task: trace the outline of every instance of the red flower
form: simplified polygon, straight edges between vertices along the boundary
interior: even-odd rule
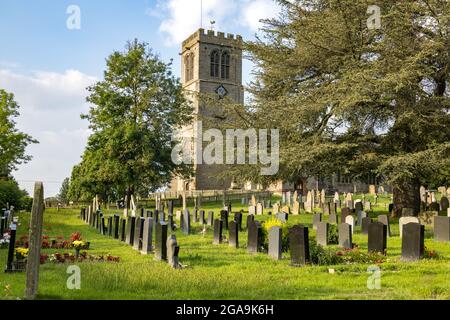
[[[47,249],[51,246],[50,245],[48,241],[43,241],[42,243],[42,247],[43,249]]]

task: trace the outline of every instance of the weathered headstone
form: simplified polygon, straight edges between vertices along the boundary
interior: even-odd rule
[[[181,267],[180,263],[179,262],[179,247],[176,238],[176,236],[172,234],[168,237],[166,242],[167,254],[167,261],[170,266],[175,269],[177,269]]]
[[[186,209],[183,211],[182,222],[183,220],[182,227],[182,232],[187,235],[190,234],[191,225],[190,218],[190,214],[188,209]]]
[[[223,228],[226,230],[228,230],[228,218],[229,214],[227,210],[221,210],[220,213],[220,218],[223,222]]]
[[[198,222],[198,212],[197,208],[194,208],[193,211],[193,222],[196,223]]]
[[[363,206],[362,202],[355,202],[354,207],[356,212],[361,211],[363,211]]]
[[[281,212],[282,213],[277,213],[276,216],[277,219],[284,223],[286,223],[288,220],[289,215],[287,213]]]
[[[364,204],[364,211],[366,211],[370,212],[372,210],[371,206],[371,202],[369,201],[365,201]]]
[[[155,252],[154,256],[156,260],[166,260],[167,258],[167,245],[166,247],[167,235],[168,227],[167,223],[158,221],[155,221]]]
[[[268,247],[268,253],[270,257],[276,260],[280,260],[282,256],[282,230],[279,226],[275,226],[271,228],[270,227],[268,238],[269,236]]]
[[[299,215],[300,211],[300,205],[298,201],[294,201],[293,203],[292,214],[295,215]]]
[[[368,252],[376,252],[384,254],[386,253],[387,241],[387,226],[380,222],[371,222],[368,226]],[[369,218],[363,218],[366,219],[371,219]]]
[[[144,222],[142,236],[142,247],[140,252],[146,255],[151,253],[152,249],[152,243],[153,223],[153,218],[146,217],[148,218],[144,218]]]
[[[313,229],[316,230],[317,230],[317,228],[318,224],[322,221],[322,217],[321,213],[318,213],[313,215]]]
[[[100,229],[100,234],[105,235],[106,235],[106,227],[105,218],[102,214],[101,218]]]
[[[142,246],[143,228],[145,220],[145,218],[141,217],[137,217],[136,220],[135,224],[135,228],[133,244],[133,249],[138,250],[138,251],[141,250]]]
[[[237,224],[238,226],[238,230],[241,231],[243,230],[242,225],[242,217],[243,217],[242,213],[238,212],[235,212],[237,213],[234,213],[234,220]]]
[[[256,213],[256,206],[250,206],[249,205],[248,210],[249,215],[255,215]]]
[[[435,216],[434,219],[434,239],[437,241],[444,241],[446,242],[450,241],[450,217],[442,216]]]
[[[364,234],[368,234],[369,230],[370,223],[371,225],[372,223],[372,219],[369,217],[364,217],[363,219],[362,217],[361,228],[361,233]]]
[[[328,218],[328,223],[333,224],[338,224],[338,218],[336,214],[330,214]]]
[[[214,225],[213,236],[214,234],[213,240],[213,244],[221,244],[223,239],[223,234],[222,236],[223,228],[223,221],[218,219],[214,220]]]
[[[256,221],[252,221],[248,227],[248,240],[247,249],[249,253],[255,253],[259,251],[260,251],[262,243],[262,228],[260,222]]]
[[[108,233],[108,236],[112,237],[113,235],[113,228],[114,230],[113,223],[113,216],[109,216],[108,219],[108,225],[107,229]]]
[[[207,222],[205,215],[205,211],[204,210],[200,210],[199,215],[199,221],[201,225],[205,225]]]
[[[443,211],[447,211],[447,210],[449,207],[449,201],[447,197],[443,196],[442,195],[440,202],[440,210]]]
[[[278,213],[280,209],[279,207],[280,207],[278,203],[275,203],[273,206],[273,210],[274,214]]]
[[[136,217],[128,217],[128,219],[126,225],[127,226],[126,231],[126,243],[129,245],[133,245],[134,243],[134,235],[135,227]]]
[[[345,207],[341,209],[341,221],[345,221],[346,217],[350,215],[352,215],[352,211],[349,208]]]
[[[214,213],[213,211],[209,211],[208,214],[207,221],[207,225],[209,226],[213,226],[214,222]]]
[[[256,206],[256,214],[259,215],[263,215],[263,208],[262,204],[258,202]]]
[[[309,241],[308,228],[302,225],[295,225],[289,229],[289,245],[291,256],[291,265],[296,266],[304,265],[310,260],[309,245]]]
[[[114,239],[119,239],[119,226],[120,216],[118,215],[114,215],[113,219],[114,219],[113,233]]]
[[[168,213],[169,215],[173,215],[174,203],[174,201],[173,200],[169,200],[168,203]]]
[[[125,242],[126,240],[126,220],[122,218],[120,222],[120,241]]]
[[[328,234],[329,224],[326,222],[318,222],[317,225],[317,231],[316,236],[317,244],[324,246],[327,246],[328,244]]]
[[[424,252],[424,226],[418,223],[409,223],[403,226],[402,249],[402,260],[410,261],[414,261],[418,260],[423,256]]]
[[[339,246],[340,246],[346,249],[351,249],[353,248],[352,239],[352,226],[349,224],[345,223],[341,223],[338,228],[339,236]]]
[[[350,215],[345,218],[345,223],[349,224],[351,227],[351,231],[353,235],[354,232],[355,224],[355,220],[353,216],[351,215]]]
[[[390,237],[392,236],[390,228],[389,218],[388,215],[379,215],[377,219],[378,219],[378,221],[386,225],[387,229],[387,236]]]
[[[229,226],[229,244],[231,247],[238,248],[239,246],[239,227],[238,223],[234,221],[230,221]]]
[[[40,254],[42,239],[43,216],[44,210],[44,191],[42,182],[36,182],[34,188],[34,193],[31,216],[29,235],[29,250],[27,259],[26,276],[26,281],[25,298],[29,300],[34,300],[38,292],[38,291],[40,260]]]
[[[400,237],[402,237],[403,227],[405,224],[410,223],[420,223],[419,219],[416,217],[411,217],[407,216],[409,217],[401,217],[399,220],[399,229]]]
[[[246,228],[248,229],[250,224],[254,221],[254,215],[248,215],[247,217],[246,224]]]

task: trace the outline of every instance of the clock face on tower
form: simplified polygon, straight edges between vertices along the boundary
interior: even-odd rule
[[[228,92],[224,86],[222,85],[220,85],[216,90],[216,92],[219,96],[220,98],[224,98],[228,93]]]

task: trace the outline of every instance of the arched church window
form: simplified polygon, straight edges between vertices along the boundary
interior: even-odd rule
[[[221,63],[221,78],[224,79],[229,79],[230,71],[230,55],[228,52],[224,52],[223,54],[222,52]]]
[[[219,77],[219,61],[220,59],[219,52],[215,50],[211,53],[210,62],[210,76],[213,77]]]

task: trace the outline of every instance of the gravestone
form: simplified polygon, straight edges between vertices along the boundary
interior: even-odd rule
[[[338,224],[338,218],[336,214],[330,214],[328,218],[328,223],[333,224]]]
[[[356,212],[361,211],[363,211],[363,206],[362,202],[356,202],[354,206],[354,208]]]
[[[399,220],[399,229],[400,237],[402,237],[403,227],[405,224],[410,223],[420,223],[419,219],[416,217],[401,217]]]
[[[318,222],[317,225],[317,231],[316,236],[317,244],[324,246],[327,246],[328,244],[328,234],[329,224],[326,222]]]
[[[351,215],[350,215],[346,217],[345,222],[346,223],[350,225],[351,227],[351,232],[353,235],[354,231],[355,225],[355,220],[353,216]]]
[[[250,224],[254,221],[254,215],[248,215],[247,217],[246,224],[246,228],[248,229]]]
[[[435,216],[434,219],[434,239],[437,241],[444,241],[446,242],[450,241],[450,217],[442,216]]]
[[[142,236],[142,247],[140,252],[145,255],[150,254],[152,250],[152,243],[153,223],[153,218],[149,217],[145,218],[144,217],[144,222]]]
[[[341,209],[341,221],[345,221],[346,217],[350,215],[352,215],[352,211],[349,208],[345,207]]]
[[[118,215],[114,215],[113,220],[114,218],[114,225],[113,229],[114,229],[113,231],[114,239],[119,239],[119,226],[120,216]]]
[[[203,225],[205,225],[207,222],[205,215],[205,211],[204,210],[200,210],[199,215],[200,224]]]
[[[136,217],[128,217],[128,219],[126,225],[127,226],[126,231],[126,243],[129,245],[133,245],[134,243],[134,235],[135,227]]]
[[[389,214],[390,212],[391,214],[394,208],[394,204],[392,203],[390,203],[388,207]]]
[[[300,206],[299,202],[294,200],[292,212],[293,215],[299,215],[300,211]]]
[[[223,228],[223,221],[218,219],[214,220],[214,228],[213,232],[214,236],[213,240],[213,244],[221,244],[223,240],[223,234],[222,236]]]
[[[167,261],[170,266],[175,269],[181,268],[181,266],[179,262],[179,246],[176,239],[176,236],[172,234],[168,237],[166,242],[167,254]]]
[[[364,204],[364,211],[369,211],[367,212],[371,211],[371,202],[369,201],[365,201]]]
[[[270,257],[276,260],[280,260],[282,256],[282,231],[281,227],[277,226],[275,226],[269,229],[268,253]]]
[[[238,233],[239,235],[239,226],[237,222],[233,221],[232,220],[229,224],[229,246],[236,248],[240,247],[239,246],[239,238]]]
[[[153,218],[153,211],[149,210],[147,210],[146,215],[147,218]]]
[[[212,227],[214,223],[214,213],[213,211],[209,211],[208,214],[207,225]]]
[[[281,210],[281,212],[283,212],[289,214],[290,214],[290,207],[288,206],[283,206]]]
[[[313,215],[313,229],[316,230],[317,230],[318,222],[319,224],[322,220],[322,215],[319,213]]]
[[[190,234],[191,225],[190,218],[190,214],[188,209],[185,209],[183,213],[182,220],[183,221],[182,226],[182,232],[187,235]]]
[[[173,215],[174,202],[173,200],[169,200],[168,203],[168,213],[169,215]]]
[[[196,223],[198,222],[198,212],[197,208],[194,208],[193,211],[193,222]]]
[[[256,253],[260,251],[262,243],[262,228],[260,222],[256,221],[252,221],[248,227],[248,240],[247,251],[250,253]]]
[[[120,241],[125,242],[126,240],[126,221],[125,219],[121,219],[120,224]]]
[[[229,214],[227,210],[221,210],[220,213],[220,218],[223,222],[223,228],[226,230],[228,230],[228,216]]]
[[[442,195],[440,202],[440,210],[443,211],[447,211],[447,210],[449,207],[449,201],[447,197],[443,196]]]
[[[377,219],[378,221],[386,225],[387,229],[387,236],[390,237],[392,236],[390,228],[389,218],[388,215],[379,215]]]
[[[242,225],[242,217],[243,217],[242,213],[238,212],[236,213],[234,213],[234,222],[236,222],[238,226],[238,230],[241,231],[243,230]]]
[[[362,220],[367,217],[367,213],[363,211],[358,211],[357,214],[357,224],[358,226],[362,226]]]
[[[153,218],[155,222],[156,224],[156,222],[160,222],[161,221],[160,216],[160,211],[157,209],[156,208],[153,214]]]
[[[372,219],[369,217],[365,217],[362,219],[361,228],[361,234],[368,234],[369,230],[369,227],[372,222]]]
[[[137,217],[136,219],[135,226],[134,238],[133,245],[133,249],[138,250],[138,251],[141,250],[142,246],[143,228],[144,222],[145,222],[145,218],[141,217]]]
[[[277,203],[276,202],[273,206],[273,210],[274,214],[278,213],[279,211],[279,204]]]
[[[155,221],[155,252],[154,256],[156,260],[166,260],[167,258],[167,245],[166,247],[167,235],[168,227],[167,223],[158,221]]]
[[[106,227],[105,218],[102,214],[101,218],[100,231],[100,232],[102,235],[106,235]]]
[[[345,223],[341,223],[338,227],[339,237],[339,246],[343,247],[345,249],[351,249],[353,248],[352,239],[352,226],[349,224]]]
[[[330,214],[337,214],[337,204],[334,202],[329,202]]]
[[[324,203],[322,207],[323,211],[324,216],[325,215],[329,215],[330,213],[330,207],[329,203]]]
[[[168,226],[168,230],[171,231],[175,230],[175,227],[174,218],[173,214],[169,214],[168,217],[168,222],[167,220]]]
[[[298,266],[305,265],[310,260],[309,245],[309,239],[308,228],[302,225],[295,225],[289,229],[289,247],[291,255],[291,264],[294,266]]]
[[[109,216],[108,219],[108,236],[112,237],[113,235],[113,228],[114,230],[113,223],[113,216]]]
[[[255,215],[256,213],[256,206],[250,206],[249,205],[248,210],[249,215]]]
[[[403,226],[402,249],[402,260],[410,261],[414,261],[418,260],[423,256],[424,252],[424,226],[418,223],[408,223]]]
[[[348,200],[344,203],[346,203],[346,207],[347,207],[352,210],[354,209],[354,204],[353,200]]]
[[[256,206],[256,214],[259,215],[263,215],[263,208],[262,204],[258,202]]]
[[[283,212],[279,213],[277,213],[276,216],[277,219],[284,223],[286,223],[288,220],[288,214]]]
[[[40,260],[40,256],[42,241],[43,213],[44,215],[44,197],[43,182],[36,182],[34,188],[34,193],[31,214],[31,219],[29,227],[29,247],[26,270],[26,281],[25,298],[28,300],[34,300],[38,292]],[[9,238],[14,247],[14,239]]]
[[[386,253],[387,241],[387,226],[380,222],[371,222],[368,226],[368,252],[376,252],[384,254]],[[369,218],[363,218],[366,219],[371,219]]]

